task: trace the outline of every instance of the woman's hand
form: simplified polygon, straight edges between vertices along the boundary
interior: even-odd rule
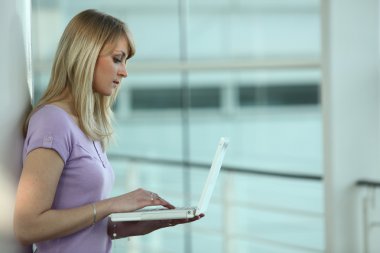
[[[117,222],[113,222],[109,219],[108,232],[109,236],[113,239],[116,239],[130,236],[134,236],[145,235],[152,232],[163,228],[175,226],[180,224],[184,224],[196,221],[204,217],[204,213],[189,219],[184,219],[162,220],[139,221]]]
[[[110,199],[111,201],[111,213],[128,212],[134,211],[142,208],[148,206],[161,206],[165,207],[169,209],[173,209],[175,207],[167,201],[163,199],[155,193],[139,188],[139,189]]]

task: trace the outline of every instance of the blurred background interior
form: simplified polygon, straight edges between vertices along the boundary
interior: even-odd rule
[[[129,77],[124,80],[115,108],[116,140],[108,152],[116,174],[115,195],[141,187],[157,192],[175,205],[195,205],[199,196],[220,135],[229,137],[230,143],[218,183],[205,218],[193,224],[166,229],[141,237],[114,241],[113,252],[193,253],[197,252],[250,253],[254,252],[275,253],[311,253],[325,252],[325,232],[323,130],[321,99],[321,0],[170,0],[150,1],[144,0],[114,1],[96,0],[89,1],[33,0],[32,5],[32,46],[34,101],[38,99],[48,83],[52,60],[61,34],[68,21],[76,14],[85,9],[92,8],[109,13],[126,22],[135,38],[136,56],[128,62]]]

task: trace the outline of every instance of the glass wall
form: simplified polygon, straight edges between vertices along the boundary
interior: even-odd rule
[[[124,81],[115,109],[116,123],[116,141],[108,152],[117,179],[113,194],[119,194],[141,187],[157,192],[176,205],[195,205],[200,195],[219,137],[226,136],[230,141],[221,175],[205,218],[193,224],[164,229],[145,236],[114,241],[114,252],[229,252],[269,252],[274,253],[295,252],[324,252],[324,226],[322,174],[322,129],[320,99],[320,24],[319,1],[313,0],[182,0],[148,1],[144,0],[118,1],[56,1],[33,0],[33,33],[34,81],[37,98],[46,85],[49,77],[51,61],[60,35],[69,19],[81,10],[95,8],[112,14],[125,21],[134,35],[137,51],[135,56],[128,64],[129,77]]]

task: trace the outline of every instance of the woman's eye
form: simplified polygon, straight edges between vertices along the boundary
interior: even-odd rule
[[[114,63],[120,63],[121,61],[121,59],[117,58],[113,58]]]

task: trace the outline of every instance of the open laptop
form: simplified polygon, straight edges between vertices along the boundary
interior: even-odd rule
[[[118,213],[111,214],[111,220],[115,222],[126,221],[153,220],[180,219],[192,218],[200,214],[205,213],[207,209],[213,192],[215,187],[216,183],[222,164],[225,153],[229,142],[226,138],[222,137],[219,141],[215,155],[211,165],[207,179],[204,185],[202,193],[199,201],[197,207],[179,208],[171,209],[161,208],[157,209],[157,207],[154,209],[145,208],[137,210],[132,212]]]

